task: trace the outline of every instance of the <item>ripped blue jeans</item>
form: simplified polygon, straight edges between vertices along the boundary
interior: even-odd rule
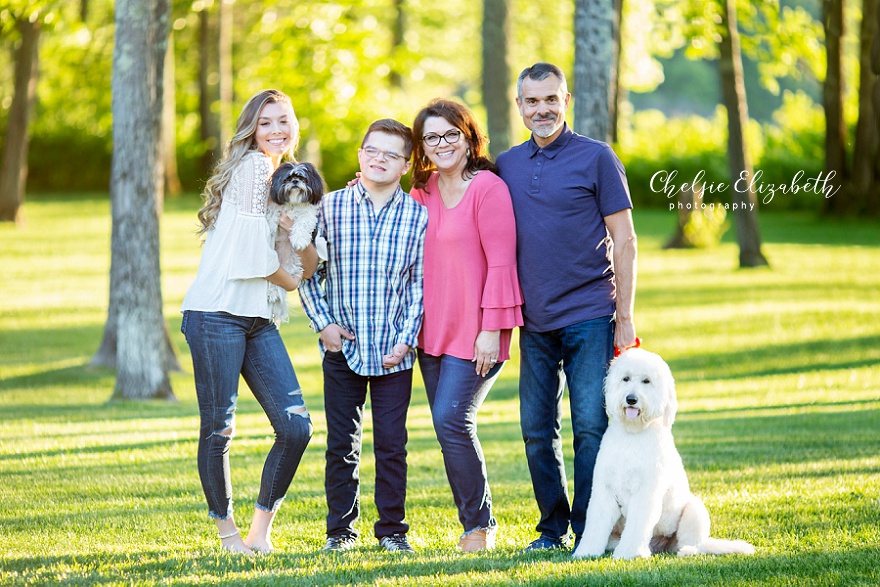
[[[211,518],[226,519],[233,511],[233,505],[229,463],[229,448],[235,432],[235,413],[238,396],[239,376],[242,376],[265,412],[275,432],[275,441],[265,461],[256,507],[265,511],[275,511],[284,499],[313,431],[312,424],[289,356],[274,322],[258,317],[241,317],[222,312],[204,312],[188,310],[184,312],[181,329],[191,350],[200,416],[200,430],[198,450],[198,471]]]

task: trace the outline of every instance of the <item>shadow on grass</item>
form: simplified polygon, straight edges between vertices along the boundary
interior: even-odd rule
[[[834,246],[862,246],[877,247],[880,243],[877,238],[878,224],[867,222],[862,218],[834,218],[807,212],[776,212],[765,207],[761,211],[761,231],[762,241],[766,244],[820,244]],[[640,240],[656,239],[660,244],[665,242],[674,234],[677,224],[676,212],[667,208],[649,209],[638,207],[633,213],[636,230]],[[731,228],[724,236],[723,243],[736,243],[736,232]]]
[[[504,552],[476,556],[452,554],[446,550],[425,550],[412,557],[372,552],[363,554],[357,549],[343,555],[317,553],[295,554],[279,553],[253,559],[231,556],[215,551],[168,552],[156,550],[130,554],[97,554],[54,557],[24,557],[5,561],[4,572],[15,577],[8,585],[62,582],[69,585],[92,585],[145,582],[178,585],[208,582],[214,585],[303,585],[314,586],[388,584],[395,579],[414,579],[408,584],[431,585],[497,585],[580,586],[603,585],[702,586],[807,584],[812,585],[875,584],[880,575],[874,564],[880,554],[877,548],[864,547],[832,552],[806,551],[788,554],[771,554],[748,557],[698,557],[683,559],[667,555],[657,556],[647,561],[612,561],[606,557],[594,560],[573,561],[567,552],[532,554],[528,555]]]
[[[720,411],[705,410],[681,413],[673,431],[687,470],[696,474],[710,471],[735,472],[754,471],[765,480],[772,478],[789,479],[803,475],[782,469],[776,475],[767,469],[823,461],[840,464],[809,470],[810,477],[831,477],[856,474],[880,474],[876,466],[856,466],[850,461],[873,458],[880,449],[880,401],[866,401],[791,404],[761,408],[766,410],[794,408],[800,405],[811,408],[809,412],[771,414],[740,414],[756,408],[736,408]],[[114,475],[161,474],[169,469],[169,460],[178,463],[171,468],[195,469],[196,431],[195,425],[181,437],[113,443],[116,436],[129,434],[124,430],[97,438],[87,433],[78,434],[89,439],[90,445],[48,449],[22,447],[0,457],[0,462],[14,463],[29,460],[40,462],[76,455],[84,461],[57,461],[65,477],[97,478],[108,472],[108,464],[99,461],[102,455],[163,453],[164,457],[151,463],[139,458],[111,465]],[[525,457],[518,423],[514,419],[481,423],[478,428],[493,483],[516,482],[524,478]],[[264,427],[242,430],[233,442],[232,452],[236,469],[259,471],[271,442],[271,429],[267,423]],[[447,482],[433,464],[423,468],[416,455],[431,454],[439,461],[442,456],[432,430],[419,426],[407,446],[411,454],[410,481],[419,487],[433,478],[440,486]],[[323,467],[324,430],[318,429],[309,448],[309,462],[318,461]],[[374,463],[372,432],[367,429],[362,448],[366,472]],[[119,420],[119,414],[100,414],[101,407],[87,411],[94,418]],[[563,442],[570,465],[570,424],[566,422]],[[33,472],[25,469],[19,472],[7,470],[4,475],[26,477]],[[185,451],[191,458],[179,458],[173,452]],[[365,472],[364,492],[372,481]],[[143,415],[132,413],[130,419],[143,419]],[[83,408],[76,408],[76,415],[82,415]]]
[[[689,285],[685,288],[672,289],[660,286],[640,286],[638,293],[640,304],[644,299],[652,310],[667,310],[679,312],[684,307],[690,311],[705,308],[723,308],[727,306],[737,306],[745,303],[760,304],[766,307],[765,313],[761,314],[757,309],[750,309],[750,314],[755,320],[771,313],[775,315],[782,309],[787,309],[791,304],[801,301],[808,305],[813,301],[840,298],[840,283],[823,284],[811,281],[798,285],[785,283],[779,285],[761,284],[760,289],[756,289],[755,284],[746,278],[740,283],[726,282],[722,285],[710,285],[702,286],[690,282],[687,273],[675,276],[679,281]],[[693,273],[701,279],[705,278],[705,268],[694,267]],[[815,312],[821,311],[833,316],[838,310],[831,305]],[[686,317],[679,318],[681,328],[687,326]],[[707,315],[706,320],[715,322],[716,318]],[[725,272],[717,272],[717,276],[725,276]]]
[[[873,366],[880,363],[880,336],[862,336],[831,340],[809,341],[779,345],[766,345],[740,351],[705,352],[682,359],[672,359],[668,361],[677,381],[751,378],[822,371],[855,369]]]

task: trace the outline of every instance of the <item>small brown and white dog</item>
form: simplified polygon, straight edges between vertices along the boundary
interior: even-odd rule
[[[708,511],[701,500],[690,491],[686,473],[671,431],[677,408],[674,380],[668,365],[656,354],[636,348],[624,352],[611,363],[605,382],[605,402],[609,425],[602,439],[594,471],[592,492],[587,512],[584,534],[573,556],[577,558],[599,556],[612,549],[614,559],[646,558],[657,552],[672,552],[682,556],[701,554],[754,554],[755,548],[745,541],[716,539],[709,536],[710,522]]]
[[[267,212],[270,227],[274,229],[275,248],[282,266],[292,276],[301,277],[303,273],[301,261],[295,250],[305,249],[313,240],[317,221],[318,207],[324,193],[323,179],[317,169],[311,163],[297,163],[285,162],[276,169],[271,178],[269,205]],[[281,287],[269,282],[268,289],[268,299],[273,319],[276,325],[287,321],[289,315],[286,298],[287,292]],[[279,229],[279,221],[283,213],[294,222],[289,231]]]

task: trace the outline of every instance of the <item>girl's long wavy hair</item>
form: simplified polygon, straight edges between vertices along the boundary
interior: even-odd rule
[[[462,138],[466,141],[470,151],[462,174],[464,178],[471,177],[478,171],[483,170],[498,171],[495,165],[490,159],[488,153],[488,139],[479,127],[475,117],[467,107],[455,101],[437,98],[431,101],[416,115],[413,125],[413,187],[424,189],[431,173],[437,169],[426,156],[422,139],[426,120],[431,117],[441,117],[462,132]]]
[[[256,94],[248,100],[239,116],[235,134],[225,146],[222,159],[215,167],[203,191],[204,206],[197,212],[201,227],[198,234],[203,234],[213,226],[219,213],[222,201],[222,195],[229,182],[236,167],[248,153],[257,149],[255,134],[260,114],[264,106],[271,103],[281,103],[289,105],[293,109],[290,98],[282,92],[272,89],[267,89]],[[282,158],[292,159],[299,142],[299,125],[294,113],[291,123],[292,129],[291,146]]]

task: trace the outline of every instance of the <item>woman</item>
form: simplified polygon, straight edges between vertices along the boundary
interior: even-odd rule
[[[267,292],[269,282],[293,292],[302,278],[290,276],[280,265],[273,238],[275,227],[270,226],[266,216],[270,176],[284,158],[293,156],[298,140],[298,124],[289,98],[277,90],[265,90],[250,98],[239,117],[236,130],[204,191],[205,204],[198,214],[206,238],[197,276],[184,298],[182,328],[191,351],[201,421],[198,451],[198,471],[211,516],[216,522],[222,547],[228,551],[249,554],[271,552],[271,526],[312,434],[312,426],[292,364],[270,313]],[[243,539],[234,520],[228,453],[234,432],[234,417],[241,375],[263,408],[275,431],[275,441],[264,464],[260,489],[248,537]],[[301,253],[307,277],[314,271],[317,261],[313,246]]]
[[[454,101],[435,99],[417,114],[414,124],[413,198],[428,208],[428,225],[425,242],[424,321],[419,340],[418,359],[449,481],[464,531],[458,545],[464,552],[494,548],[497,522],[492,514],[491,499],[484,457],[477,434],[476,415],[508,356],[512,329],[522,324],[521,296],[516,269],[515,222],[508,188],[494,172],[494,164],[487,158],[487,142],[470,110]]]

